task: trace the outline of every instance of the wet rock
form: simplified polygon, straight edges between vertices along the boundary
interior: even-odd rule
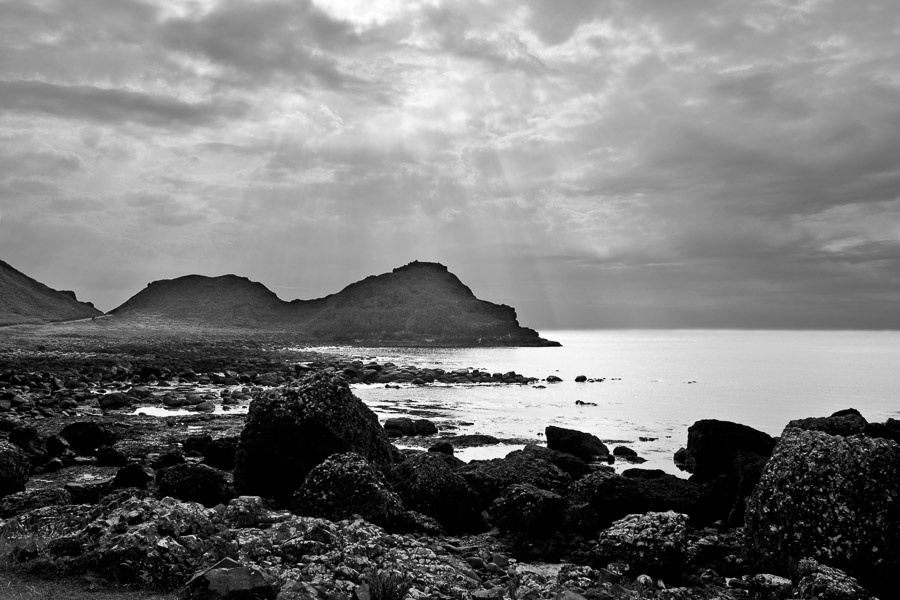
[[[95,453],[96,459],[95,463],[97,466],[118,467],[124,466],[128,463],[128,459],[123,453],[111,446],[99,446]]]
[[[453,533],[457,532],[479,530],[485,526],[478,505],[478,499],[463,477],[451,470],[443,458],[435,453],[420,452],[408,457],[392,469],[389,478],[394,489],[399,495],[406,507],[434,518],[449,532]]]
[[[27,490],[8,495],[0,499],[0,519],[6,519],[22,513],[47,506],[64,505],[71,504],[71,495],[67,490],[56,488]]]
[[[503,458],[478,461],[474,460],[457,471],[476,494],[480,508],[487,508],[509,486],[515,484],[531,484],[539,488],[557,493],[563,493],[571,483],[571,477],[551,462],[530,452],[522,451],[514,451]]]
[[[239,436],[224,436],[210,441],[203,451],[204,462],[210,466],[220,469],[229,470],[234,469],[235,461],[236,451],[239,440]]]
[[[887,439],[900,443],[900,420],[889,418],[885,423],[868,423],[865,430],[865,434],[871,437],[875,437]]]
[[[112,392],[99,396],[98,403],[101,409],[106,410],[112,410],[124,408],[138,401],[137,398],[120,392]]]
[[[747,556],[761,569],[784,575],[801,558],[812,558],[849,573],[877,593],[894,589],[895,574],[900,568],[900,539],[893,533],[900,530],[900,445],[893,441],[862,436],[834,436],[821,432],[788,428],[784,433],[765,469],[759,484],[748,502],[745,527]]]
[[[506,488],[502,495],[494,501],[490,509],[490,517],[493,524],[503,531],[526,537],[546,536],[557,528],[561,512],[565,503],[560,495],[536,487],[530,484],[516,484]]]
[[[72,450],[79,454],[91,454],[100,446],[106,445],[111,446],[117,441],[117,437],[115,433],[107,427],[97,423],[89,421],[81,421],[72,423],[64,427],[60,434],[60,436],[67,440]]]
[[[593,471],[587,462],[571,454],[551,449],[533,444],[529,444],[521,451],[523,455],[537,459],[545,460],[551,463],[574,479],[577,479]]]
[[[147,469],[140,465],[132,464],[123,467],[119,469],[113,479],[112,484],[113,488],[128,488],[147,489],[148,484],[153,480],[153,476]]]
[[[610,527],[600,533],[593,557],[596,565],[604,566],[612,562],[623,562],[628,564],[632,573],[644,573],[653,577],[666,578],[680,574],[684,568],[687,544],[687,516],[673,511],[630,515],[613,523]]]
[[[431,446],[427,449],[430,452],[434,452],[444,454],[450,456],[454,456],[454,446],[449,442],[444,441],[438,443]]]
[[[359,455],[352,453],[345,453],[331,456],[309,473],[300,489],[294,494],[293,511],[300,515],[325,518],[336,521],[358,515],[370,522],[384,527],[394,522],[404,510],[399,496],[389,488],[384,476]]]
[[[571,454],[587,461],[606,460],[609,456],[609,450],[601,440],[594,435],[576,430],[562,428],[554,426],[547,426],[545,432],[548,448]]]
[[[609,523],[631,513],[674,511],[692,515],[696,515],[701,489],[698,485],[657,470],[629,469],[621,475],[606,471],[598,471],[587,476],[575,483],[572,488],[574,496],[588,503],[598,516],[601,523]]]
[[[793,420],[788,423],[786,428],[794,428],[813,431],[819,431],[834,435],[848,436],[858,434],[865,433],[868,423],[864,417],[855,409],[847,409],[837,412],[827,417],[815,417]]]
[[[257,496],[239,496],[230,500],[223,514],[223,520],[232,527],[239,528],[256,527],[260,526],[265,510],[263,499]]]
[[[794,589],[793,597],[799,600],[869,600],[871,597],[856,579],[840,570],[820,564],[814,559],[806,558],[799,561],[796,571],[796,576],[799,580]]]
[[[685,469],[692,474],[691,480],[697,483],[704,483],[718,476],[732,472],[732,462],[739,453],[751,453],[766,457],[770,456],[776,440],[767,434],[742,424],[717,420],[709,419],[695,422],[688,430],[688,442],[684,459]]]
[[[410,418],[406,417],[388,418],[384,424],[384,430],[389,437],[394,437],[413,436],[417,435],[415,422]]]
[[[24,490],[31,472],[31,464],[27,455],[21,449],[7,441],[0,439],[0,498]]]
[[[332,454],[353,451],[378,467],[388,467],[393,461],[392,447],[375,414],[351,393],[346,380],[315,373],[295,384],[263,392],[253,401],[237,448],[235,466],[235,485],[239,493],[274,497],[286,504],[311,470]]]
[[[257,567],[244,565],[230,558],[224,558],[209,568],[199,572],[192,577],[185,587],[183,597],[187,600],[272,600],[276,597],[277,591],[272,578]]]
[[[184,501],[197,502],[208,507],[226,503],[234,494],[224,474],[220,471],[204,464],[190,464],[186,463],[165,468],[156,473],[157,493],[159,497],[169,496]]]
[[[8,440],[20,448],[27,454],[34,464],[42,464],[46,459],[47,450],[45,438],[38,433],[37,429],[31,426],[19,425],[9,432]]]

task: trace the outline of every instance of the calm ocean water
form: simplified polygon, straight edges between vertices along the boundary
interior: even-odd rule
[[[477,433],[542,442],[544,428],[550,424],[592,432],[610,445],[627,444],[649,461],[642,466],[677,473],[671,454],[686,444],[687,428],[698,419],[711,418],[738,421],[777,436],[790,419],[825,415],[850,406],[859,409],[870,422],[900,417],[900,332],[686,330],[682,331],[542,331],[544,337],[562,342],[562,348],[429,349],[413,348],[333,348],[337,352],[408,365],[512,371],[540,378],[555,374],[564,380],[540,390],[529,386],[430,386],[387,389],[383,386],[357,385],[353,391],[384,419],[391,416],[426,416],[441,425],[456,427],[456,433]],[[475,448],[456,453],[463,459],[500,457],[519,446],[504,445]],[[583,374],[590,378],[607,378],[603,383],[574,383],[574,377]],[[575,401],[592,402],[597,406],[578,406]]]

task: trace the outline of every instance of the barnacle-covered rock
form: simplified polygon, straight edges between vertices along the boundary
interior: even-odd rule
[[[331,456],[311,471],[294,497],[293,509],[297,514],[325,518],[336,521],[358,515],[370,522],[386,527],[395,521],[403,511],[402,500],[388,485],[383,475],[369,464],[364,458],[354,453],[345,453]]]
[[[266,391],[253,400],[236,452],[234,477],[237,493],[273,497],[286,504],[313,468],[335,453],[355,452],[377,467],[386,467],[393,462],[392,447],[375,414],[352,394],[344,378],[324,374],[313,374],[295,384]]]
[[[900,446],[896,442],[859,435],[848,437],[791,428],[785,431],[748,504],[746,520],[746,548],[748,556],[757,566],[785,574],[800,559],[810,557],[830,566],[844,570],[878,593],[879,588],[889,586],[900,566],[900,538],[895,533],[900,530]]]
[[[681,572],[685,562],[687,543],[687,515],[672,511],[630,515],[613,523],[610,527],[600,533],[594,557],[595,563],[600,567],[612,562],[623,562],[628,564],[631,573],[645,573],[654,577],[664,577]]]
[[[0,497],[24,490],[31,472],[31,464],[26,454],[19,448],[11,443],[0,439]]]

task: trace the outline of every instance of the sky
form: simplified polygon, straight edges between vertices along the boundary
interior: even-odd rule
[[[588,327],[900,329],[900,15],[895,0],[716,0],[155,0],[0,0],[0,259],[53,288],[70,289],[102,310],[111,310],[153,281],[189,274],[238,274],[263,283],[285,300],[317,298],[414,260],[442,262],[481,298],[515,306],[522,324],[540,329]]]

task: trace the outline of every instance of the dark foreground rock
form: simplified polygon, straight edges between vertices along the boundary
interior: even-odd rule
[[[31,473],[31,463],[26,453],[13,444],[0,439],[0,498],[18,492],[23,491]]]
[[[545,432],[548,448],[570,454],[587,461],[607,460],[609,456],[609,450],[601,440],[592,434],[570,429],[553,426],[547,426]]]
[[[300,489],[295,493],[292,510],[299,515],[325,518],[336,521],[358,515],[370,522],[383,527],[396,523],[404,509],[401,499],[389,486],[383,474],[374,468],[362,457],[353,453],[345,453],[331,456],[309,473]]]
[[[375,414],[352,394],[344,378],[314,374],[294,385],[273,389],[261,395],[252,402],[237,448],[234,475],[236,491],[241,494],[273,497],[286,504],[311,470],[334,453],[355,452],[377,467],[388,467],[393,461],[392,447]]]
[[[832,567],[842,569],[876,591],[895,589],[895,577],[900,565],[900,538],[895,533],[900,530],[900,445],[892,441],[861,436],[834,436],[818,431],[786,429],[748,505],[746,520],[746,543],[748,556],[757,566],[784,574],[802,558],[812,558]]]

